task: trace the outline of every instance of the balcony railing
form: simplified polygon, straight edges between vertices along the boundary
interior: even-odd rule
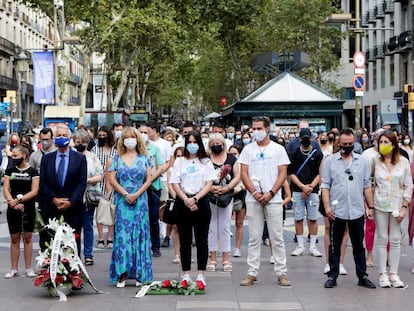
[[[374,11],[375,9],[375,15],[377,19],[381,19],[385,17],[385,15],[383,5],[376,5]]]
[[[14,55],[15,53],[15,49],[16,47],[14,43],[2,37],[0,37],[0,49],[4,51],[4,52],[8,52],[10,55]]]
[[[394,1],[392,0],[384,0],[383,5],[384,13],[386,14],[390,14],[394,12]]]
[[[368,22],[370,23],[374,23],[376,22],[375,9],[370,9],[369,12]]]

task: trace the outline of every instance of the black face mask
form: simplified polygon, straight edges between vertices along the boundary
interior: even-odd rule
[[[328,137],[329,142],[333,142],[334,140],[334,138],[332,137]]]
[[[223,146],[221,145],[215,145],[211,146],[211,151],[215,154],[220,154],[223,150]]]
[[[307,140],[302,140],[301,143],[302,146],[306,148],[310,146],[311,143],[309,139],[305,139]]]
[[[325,139],[321,140],[320,139],[320,143],[323,145],[327,143],[327,140]]]
[[[77,144],[73,147],[79,152],[81,152],[85,151],[86,147],[85,145],[81,144]]]
[[[24,159],[22,158],[15,158],[17,159],[12,159],[13,166],[16,166],[17,167],[21,165]]]
[[[350,146],[340,146],[340,151],[342,154],[349,155],[354,149],[354,145]]]
[[[98,137],[98,145],[99,147],[103,147],[107,141],[107,137]]]

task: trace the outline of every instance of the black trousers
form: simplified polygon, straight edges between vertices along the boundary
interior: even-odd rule
[[[193,229],[194,231],[197,253],[197,262],[198,270],[206,271],[206,267],[208,258],[208,234],[211,217],[211,211],[207,195],[206,197],[201,198],[197,204],[199,210],[195,211],[191,211],[180,198],[176,197],[176,204],[178,216],[177,226],[180,242],[180,249],[182,270],[187,271],[191,270],[191,259],[192,239]]]
[[[160,200],[161,190],[156,190],[148,189],[147,192],[148,197],[149,219],[150,228],[151,246],[152,250],[160,248],[160,237],[159,216],[159,212]]]
[[[341,251],[341,246],[346,226],[348,223],[348,230],[353,249],[353,255],[356,268],[356,272],[358,279],[362,279],[365,276],[367,276],[366,270],[365,249],[363,244],[364,236],[364,216],[357,219],[347,220],[336,218],[334,221],[330,220],[330,234],[329,257],[330,270],[328,273],[328,277],[335,279],[339,276],[339,270]]]

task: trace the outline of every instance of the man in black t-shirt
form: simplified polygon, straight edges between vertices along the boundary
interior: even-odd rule
[[[307,128],[302,128],[299,136],[300,146],[289,155],[291,163],[288,167],[288,175],[291,179],[292,196],[295,224],[295,229],[298,245],[291,255],[294,256],[299,256],[303,254],[305,250],[304,246],[303,227],[303,222],[305,214],[305,209],[307,214],[310,237],[310,244],[309,251],[312,256],[321,257],[322,255],[318,250],[316,246],[316,240],[318,228],[317,220],[319,204],[319,170],[323,157],[322,152],[311,146],[311,131]]]

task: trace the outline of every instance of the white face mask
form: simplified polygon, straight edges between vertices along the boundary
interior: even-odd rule
[[[127,149],[131,150],[136,148],[137,142],[135,138],[126,138],[124,141],[124,145]]]
[[[405,145],[409,145],[410,143],[410,139],[404,139],[403,141]]]
[[[256,141],[260,142],[264,140],[266,137],[266,131],[262,130],[257,130],[253,132],[253,137],[254,137]]]
[[[122,130],[119,130],[115,131],[115,139],[119,139],[122,133]]]
[[[148,135],[145,133],[141,133],[142,138],[146,144],[148,141]]]

